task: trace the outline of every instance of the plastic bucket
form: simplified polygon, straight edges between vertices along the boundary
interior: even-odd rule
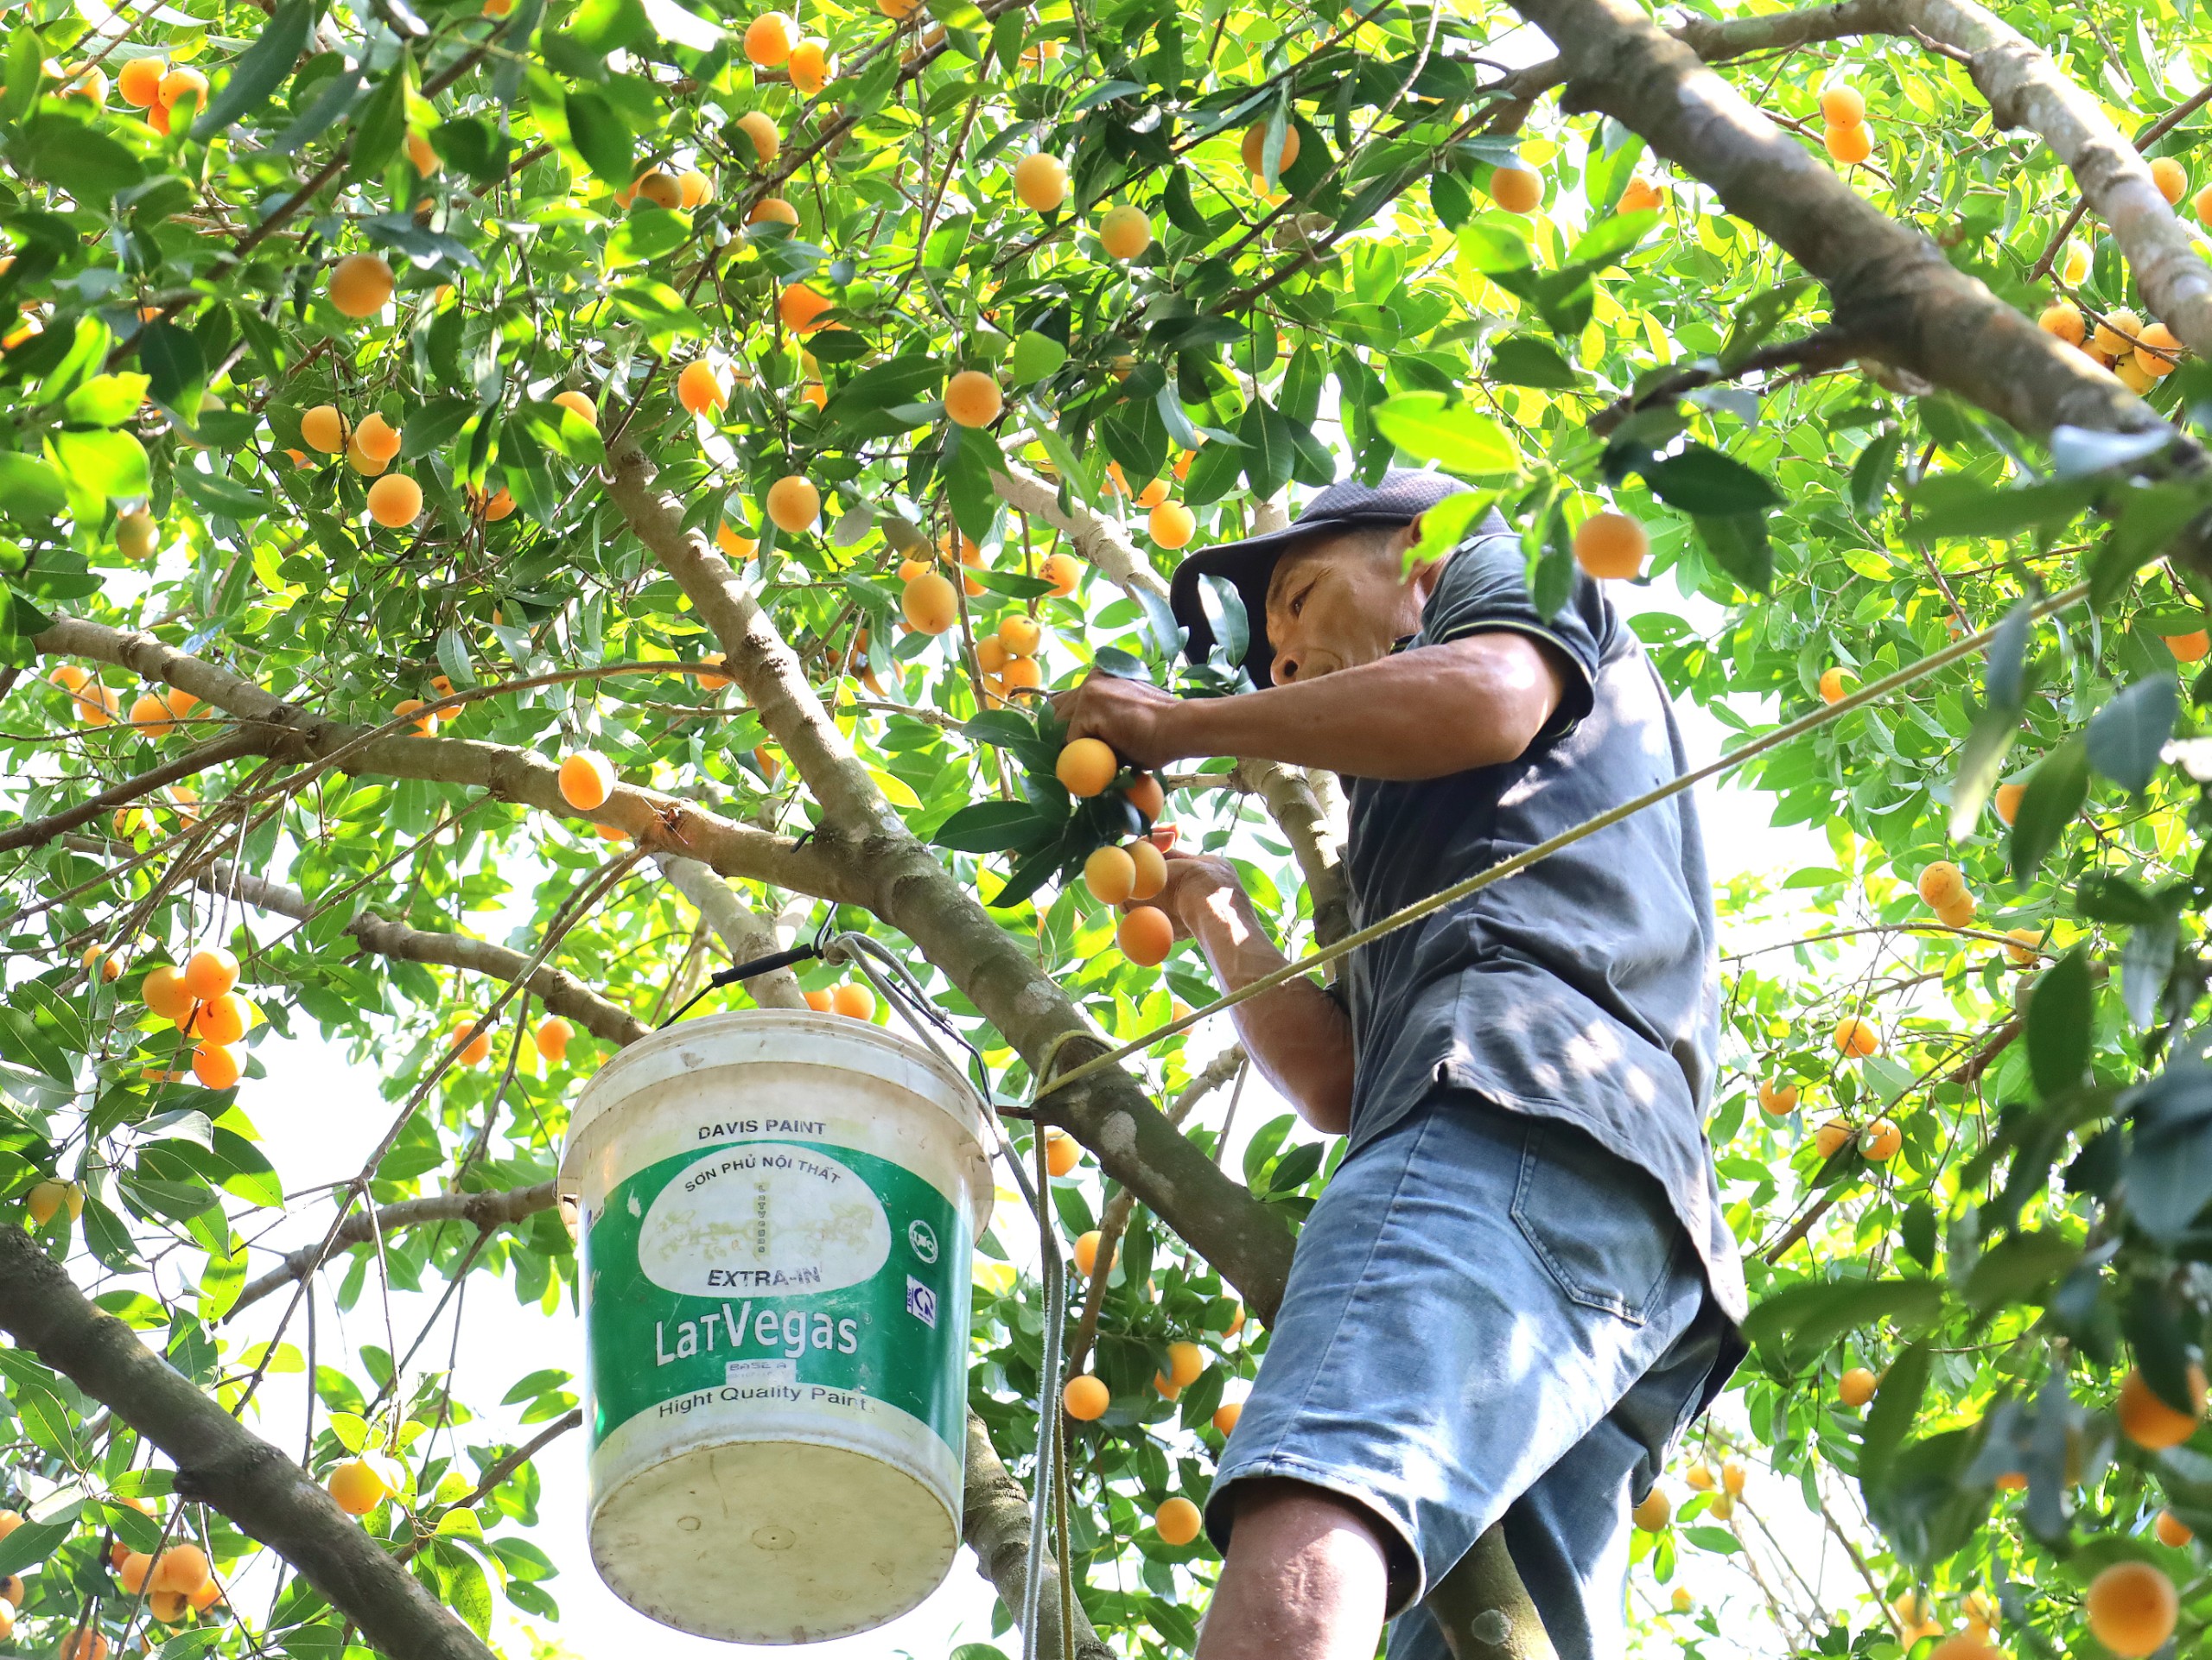
[[[959,1545],[972,1243],[994,1198],[976,1101],[956,1072],[921,1046],[849,1016],[777,1009],[731,1012],[685,1022],[620,1051],[591,1079],[575,1104],[560,1173],[580,1211],[591,1556],[607,1585],[630,1606],[675,1628],[721,1640],[762,1644],[816,1641],[872,1629],[921,1602],[948,1573]]]

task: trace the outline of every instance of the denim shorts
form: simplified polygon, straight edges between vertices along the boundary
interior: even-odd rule
[[[1391,1660],[1443,1660],[1445,1638],[1419,1603],[1491,1524],[1503,1520],[1509,1551],[1562,1660],[1622,1652],[1630,1503],[1648,1491],[1700,1404],[1727,1331],[1695,1253],[1655,1179],[1603,1149],[1580,1129],[1446,1091],[1346,1158],[1306,1221],[1258,1377],[1218,1466],[1205,1517],[1217,1548],[1228,1552],[1239,1481],[1285,1477],[1354,1499],[1382,1523],[1390,1558]]]

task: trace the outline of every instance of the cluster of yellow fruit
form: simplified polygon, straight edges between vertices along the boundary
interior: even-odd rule
[[[1109,461],[1108,488],[1112,493],[1131,499],[1137,508],[1148,510],[1147,529],[1155,543],[1165,549],[1176,550],[1187,544],[1198,528],[1195,515],[1185,505],[1169,499],[1169,485],[1166,480],[1154,478],[1141,489],[1133,492],[1119,461]],[[1177,460],[1173,472],[1178,480],[1186,477],[1192,457],[1187,453]]]
[[[866,985],[847,983],[831,988],[804,991],[803,995],[808,1007],[812,1010],[836,1014],[862,1021],[873,1021],[877,1009],[877,1003],[873,990]]]
[[[149,56],[129,60],[119,66],[115,86],[124,104],[144,111],[148,124],[162,135],[169,135],[179,105],[188,105],[188,114],[206,103],[209,83],[200,71],[183,67],[172,68],[162,56]],[[81,89],[97,103],[105,103],[105,79],[97,68],[86,70],[71,91]]]
[[[1044,675],[1038,657],[1043,645],[1043,631],[1037,619],[1017,612],[1002,619],[993,635],[977,640],[975,649],[977,670],[982,673],[987,703],[994,707],[1007,702],[1014,690],[1041,689]]]
[[[374,480],[368,487],[367,504],[372,518],[389,529],[411,525],[423,511],[423,494],[420,486],[404,474],[386,474],[386,469],[402,448],[403,429],[390,423],[380,413],[372,412],[354,424],[335,404],[325,404],[311,407],[302,414],[300,428],[302,442],[326,455],[343,454],[348,464],[358,473]],[[504,490],[505,510],[494,513],[487,505],[485,517],[499,518],[512,511],[513,503]],[[295,461],[305,466],[308,458],[294,451]]]
[[[217,945],[194,951],[181,968],[161,964],[148,971],[139,993],[147,1009],[195,1040],[191,1065],[193,1075],[207,1089],[222,1090],[234,1086],[243,1073],[243,1062],[235,1047],[262,1016],[254,1004],[234,989],[240,974],[238,958],[228,950]]]
[[[2109,311],[2092,327],[2079,305],[2063,298],[2045,308],[2037,320],[2043,330],[2075,347],[2111,372],[2133,391],[2141,394],[2176,369],[2183,349],[2181,340],[2162,322],[2145,323],[2137,313],[2126,308]]]
[[[470,1066],[482,1065],[488,1060],[492,1049],[492,1034],[488,1026],[479,1031],[479,1016],[464,1014],[456,1017],[448,1031],[449,1043],[457,1047],[457,1064]],[[563,1064],[575,1030],[569,1022],[558,1015],[548,1015],[533,1033],[526,1034],[526,1048],[556,1066]]]
[[[435,736],[440,724],[457,719],[461,712],[459,707],[431,710],[429,703],[422,699],[411,697],[401,700],[393,706],[393,716],[399,718],[413,717],[413,726],[421,736]],[[442,674],[433,677],[430,686],[440,702],[454,695],[454,688],[450,677]]]
[[[1918,878],[1917,890],[1922,899],[1947,926],[1956,929],[1969,926],[1974,920],[1976,904],[1960,867],[1948,861],[1936,861],[1925,867]]]
[[[1161,892],[1166,877],[1164,856],[1154,842],[1141,838],[1124,847],[1107,846],[1096,850],[1086,862],[1084,877],[1091,892],[1108,905],[1148,900]],[[1055,776],[1073,798],[1088,798],[1103,793],[1119,773],[1122,765],[1110,747],[1096,738],[1077,738],[1065,746],[1056,761]],[[1145,968],[1164,962],[1174,942],[1174,924],[1166,913],[1156,906],[1134,903],[1117,925],[1116,943],[1130,962]],[[1156,817],[1165,800],[1157,779],[1141,773],[1125,790],[1128,800],[1147,823]]]
[[[63,664],[51,671],[47,679],[67,693],[77,715],[88,725],[101,728],[124,720],[118,694],[98,680],[92,671],[79,665]],[[175,732],[180,723],[188,720],[200,702],[195,696],[175,687],[143,692],[132,703],[127,719],[132,729],[156,740]]]
[[[193,1544],[171,1545],[156,1555],[131,1550],[119,1542],[111,1547],[111,1561],[125,1593],[133,1597],[144,1594],[149,1614],[159,1624],[174,1626],[183,1623],[190,1615],[207,1611],[223,1598],[205,1551]]]
[[[752,20],[742,36],[746,58],[757,69],[781,69],[794,90],[809,99],[819,94],[836,74],[826,43],[819,40],[801,35],[795,22],[785,15],[771,11]]]
[[[696,167],[676,173],[654,165],[639,172],[628,187],[615,193],[613,200],[616,207],[626,209],[640,200],[664,209],[688,211],[713,201],[715,193],[713,179]]]
[[[1873,150],[1873,135],[1865,118],[1866,107],[1863,95],[1847,83],[1837,83],[1821,92],[1819,105],[1824,124],[1823,142],[1827,153],[1838,162],[1850,166],[1867,161]]]

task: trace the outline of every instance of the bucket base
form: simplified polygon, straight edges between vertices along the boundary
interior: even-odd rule
[[[917,1606],[944,1580],[959,1546],[956,1526],[943,1502],[921,1482],[878,1460],[835,1447],[776,1441],[722,1443],[690,1451],[639,1472],[608,1493],[591,1517],[591,1555],[603,1581],[629,1606],[675,1629],[722,1641],[769,1645],[816,1642],[869,1631]]]

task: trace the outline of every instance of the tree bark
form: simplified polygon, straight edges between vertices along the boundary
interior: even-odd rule
[[[1604,111],[1643,137],[1656,152],[1715,189],[1728,211],[1765,232],[1828,288],[1835,326],[1859,344],[1859,351],[1957,394],[2038,437],[2063,424],[2116,432],[2170,431],[2156,413],[2082,353],[2045,333],[1948,262],[1931,240],[1882,214],[1792,136],[1779,130],[1684,44],[1651,22],[1630,0],[1515,0],[1515,8],[1558,44],[1569,111]],[[2192,468],[2203,464],[2194,441],[2176,437],[2174,453]]]
[[[1028,1574],[1029,1497],[998,1457],[984,1422],[972,1410],[968,1414],[962,1537],[976,1555],[980,1568],[1010,1612],[1021,1609]],[[1044,1566],[1036,1652],[1048,1660],[1058,1660],[1062,1654],[1059,1564],[1048,1555]],[[1065,1650],[1069,1660],[1112,1660],[1111,1650],[1096,1634],[1077,1600],[1071,1641]]]
[[[370,1213],[357,1213],[342,1224],[327,1247],[306,1246],[286,1256],[278,1266],[250,1282],[240,1294],[226,1319],[334,1259],[341,1252],[404,1227],[449,1220],[465,1221],[485,1231],[522,1220],[556,1203],[556,1183],[549,1181],[526,1187],[472,1193],[450,1193],[398,1202]]]
[[[656,862],[669,882],[692,902],[739,963],[775,953],[781,947],[771,926],[750,909],[717,874],[698,861],[671,855],[656,855]],[[742,983],[755,1002],[763,1007],[804,1008],[806,1001],[791,970],[779,968]]]
[[[132,1426],[174,1462],[178,1495],[215,1506],[251,1537],[276,1550],[378,1649],[407,1660],[496,1660],[492,1651],[286,1455],[240,1425],[213,1399],[147,1348],[124,1322],[95,1308],[29,1233],[0,1227],[0,1328]]]

